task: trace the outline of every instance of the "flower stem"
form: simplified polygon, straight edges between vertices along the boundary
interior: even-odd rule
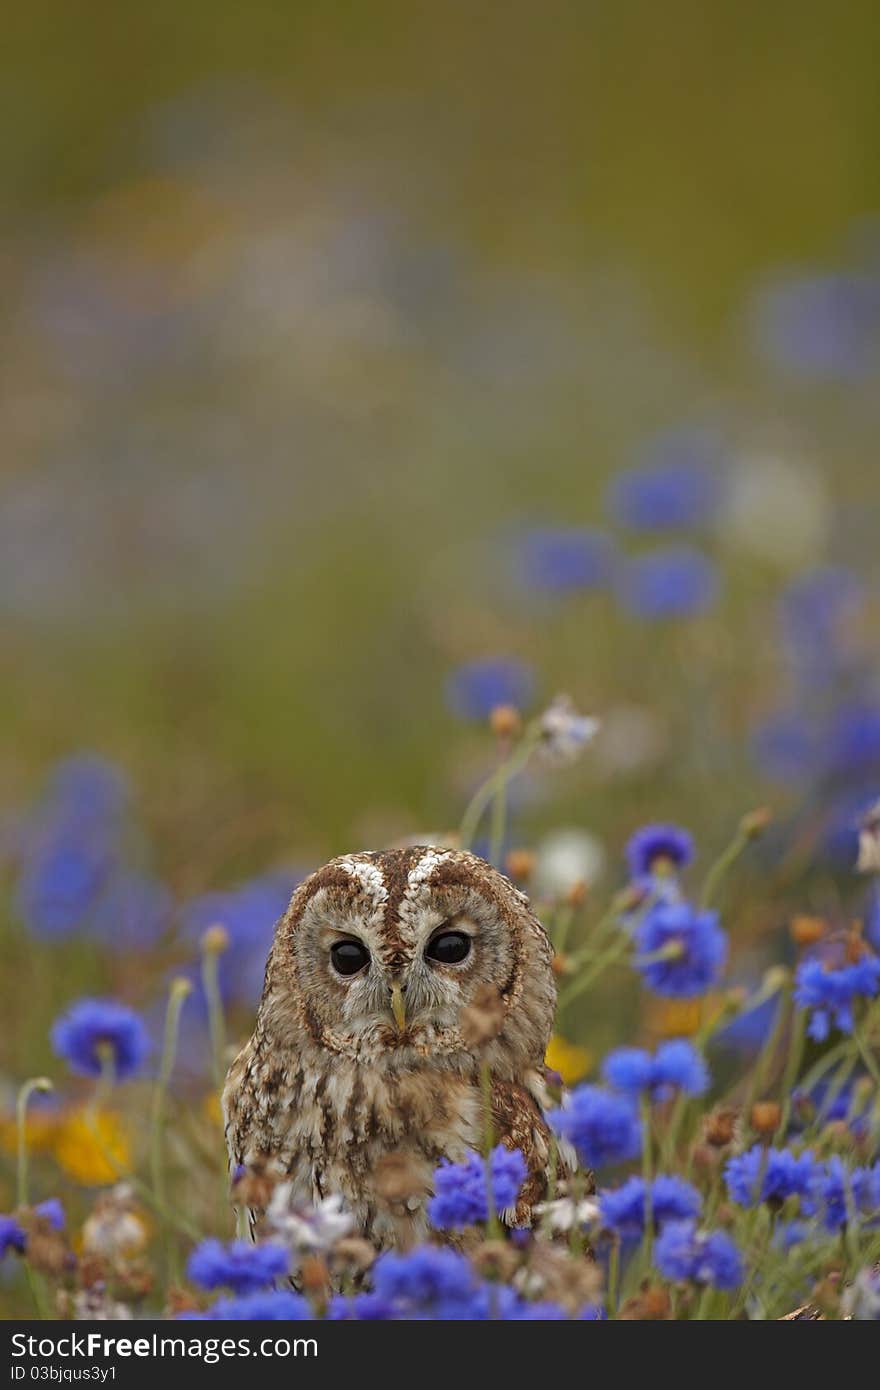
[[[17,1153],[17,1204],[23,1207],[28,1204],[28,1170],[27,1109],[30,1098],[34,1093],[47,1093],[54,1089],[51,1081],[46,1076],[28,1079],[21,1087],[18,1094],[16,1108]]]
[[[488,1061],[483,1060],[481,1067],[481,1086],[484,1116],[483,1123],[483,1144],[487,1207],[487,1233],[490,1239],[497,1239],[502,1234],[495,1201],[491,1159],[494,1142],[494,1130],[492,1116],[492,1089],[491,1074]]]
[[[207,1004],[213,1079],[218,1098],[222,1096],[226,1069],[226,1045],[225,1018],[219,979],[219,957],[228,944],[228,937],[222,928],[208,928],[202,938],[202,957],[201,970],[203,986]]]
[[[779,1123],[773,1139],[774,1144],[778,1144],[786,1133],[792,1106],[792,1094],[802,1059],[805,1042],[807,1018],[806,1010],[796,1009],[794,1014],[792,1032],[782,1082],[782,1091]]]
[[[725,877],[749,844],[752,837],[741,828],[734,838],[710,868],[704,881],[701,897],[701,905],[704,909],[712,906]]]
[[[157,1204],[161,1211],[165,1206],[165,1189],[163,1159],[163,1148],[165,1113],[168,1088],[176,1057],[180,1013],[184,1001],[191,991],[191,983],[182,977],[172,982],[169,992],[165,1021],[162,1051],[159,1070],[153,1091],[152,1103],[150,1152],[152,1185]],[[173,1275],[172,1264],[173,1260],[171,1234],[167,1224],[163,1220],[163,1239],[169,1271]]]
[[[523,736],[508,756],[477,789],[463,815],[459,830],[459,842],[463,849],[470,849],[484,813],[494,798],[498,807],[498,795],[501,791],[501,803],[497,813],[500,820],[502,840],[504,823],[506,788],[512,777],[524,767],[541,736],[540,721],[535,721],[526,728]],[[497,823],[493,828],[493,838],[497,833]]]

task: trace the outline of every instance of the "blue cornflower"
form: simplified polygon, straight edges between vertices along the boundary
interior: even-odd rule
[[[130,801],[130,791],[123,773],[111,762],[96,754],[80,753],[62,760],[54,766],[50,779],[44,805],[45,815],[56,821],[63,820],[71,824],[94,826],[98,824],[111,824],[126,812]]]
[[[792,274],[760,286],[753,302],[751,317],[756,346],[772,367],[808,382],[858,380],[876,368],[880,342],[880,279],[861,272]]]
[[[638,1239],[644,1232],[646,1185],[642,1177],[632,1177],[616,1189],[604,1191],[599,1200],[602,1226],[626,1239]],[[700,1194],[691,1184],[673,1175],[658,1175],[650,1185],[653,1225],[658,1229],[668,1220],[682,1220],[698,1217],[701,1206]]]
[[[539,592],[558,594],[603,588],[610,580],[614,564],[614,547],[610,537],[595,529],[584,527],[541,527],[527,530],[519,542],[519,564],[523,582],[527,587]]]
[[[727,956],[727,937],[719,923],[718,915],[712,911],[700,911],[686,902],[659,902],[650,907],[634,931],[636,954],[633,964],[642,974],[647,986],[657,994],[674,997],[694,997],[708,990],[719,978]]]
[[[227,930],[230,945],[218,960],[221,995],[230,1002],[252,1003],[259,999],[265,970],[265,957],[271,944],[276,922],[286,909],[292,893],[304,875],[294,866],[260,875],[232,889],[208,892],[192,900],[185,906],[182,916],[184,934],[196,947],[207,928],[219,924]],[[200,981],[195,979],[195,1003],[202,1002]]]
[[[171,894],[158,880],[143,874],[131,872],[119,872],[112,877],[95,908],[90,924],[92,932],[99,936],[112,949],[125,951],[140,950],[153,945],[167,930],[172,920],[173,902]]]
[[[619,1091],[635,1096],[648,1092],[654,1101],[664,1101],[677,1091],[692,1096],[703,1094],[709,1087],[709,1073],[701,1053],[686,1039],[674,1039],[660,1044],[653,1056],[643,1048],[620,1048],[610,1053],[603,1063],[602,1074],[605,1081]]]
[[[861,605],[864,598],[864,584],[852,570],[835,566],[824,566],[807,572],[792,582],[779,598],[780,626],[796,660],[807,658],[810,671],[815,669],[815,658],[825,662],[836,646],[841,627]]]
[[[842,1085],[822,1079],[808,1093],[798,1088],[792,1093],[793,1107],[792,1129],[799,1129],[820,1119],[825,1124],[836,1121],[844,1121],[853,1135],[860,1136],[867,1131],[867,1118],[864,1112],[864,1103],[859,1105],[856,1095],[856,1083],[858,1076],[848,1078]]]
[[[26,1244],[26,1234],[15,1218],[9,1215],[0,1215],[0,1261],[4,1258],[8,1251],[13,1250],[20,1254],[24,1252]]]
[[[834,1231],[857,1219],[860,1206],[862,1170],[849,1170],[838,1155],[834,1155],[825,1163],[817,1167],[813,1184],[812,1195],[801,1204],[806,1215],[820,1214],[823,1223],[827,1229]]]
[[[819,1170],[811,1150],[798,1155],[787,1149],[780,1150],[756,1144],[749,1150],[730,1159],[726,1165],[724,1175],[731,1198],[741,1206],[754,1206],[762,1201],[778,1207],[789,1197],[810,1198]]]
[[[366,1292],[351,1296],[337,1295],[330,1298],[327,1309],[327,1318],[334,1321],[355,1320],[373,1321],[394,1320],[396,1316],[396,1310],[393,1302],[375,1293]]]
[[[466,1257],[455,1250],[421,1246],[406,1253],[388,1251],[380,1255],[373,1267],[373,1282],[375,1295],[394,1304],[403,1314],[435,1311],[439,1308],[465,1302],[474,1292],[477,1286],[474,1272]]]
[[[810,722],[800,712],[781,710],[771,715],[756,728],[751,739],[752,756],[764,774],[769,778],[784,783],[796,783],[807,779],[815,770],[819,754],[817,735]]]
[[[582,1163],[590,1167],[599,1167],[636,1157],[641,1150],[642,1128],[637,1109],[629,1099],[593,1085],[582,1085],[570,1092],[561,1108],[548,1113],[548,1123],[558,1135],[572,1143]]]
[[[112,1061],[114,1077],[119,1081],[141,1070],[151,1046],[149,1035],[141,1017],[128,1007],[113,1000],[85,998],[75,1003],[54,1024],[51,1031],[51,1041],[55,1053],[66,1060],[73,1071],[86,1075],[100,1076],[102,1071],[101,1052],[106,1048]]]
[[[796,971],[795,1000],[800,1006],[812,1010],[807,1034],[816,1041],[822,1041],[828,1037],[832,1024],[842,1032],[852,1033],[854,1025],[853,1006],[857,998],[873,998],[880,989],[880,958],[865,954],[857,962],[829,969],[827,962],[815,957],[801,962]]]
[[[50,1198],[36,1206],[34,1210],[36,1214],[49,1222],[53,1229],[59,1232],[64,1230],[66,1222],[64,1211],[60,1200],[56,1198]]]
[[[428,1216],[435,1228],[443,1230],[457,1229],[487,1221],[489,1215],[485,1160],[477,1153],[472,1153],[465,1162],[457,1164],[444,1160],[434,1171],[435,1195],[428,1204]],[[516,1206],[520,1189],[527,1175],[527,1167],[521,1152],[498,1145],[491,1153],[492,1188],[496,1211],[502,1211]]]
[[[51,832],[39,836],[26,853],[16,891],[16,907],[25,925],[38,938],[50,940],[68,936],[86,924],[94,911],[116,862],[116,848],[103,836],[91,836],[66,830],[58,834]]]
[[[739,1249],[729,1235],[720,1230],[709,1233],[698,1231],[694,1220],[669,1222],[660,1233],[654,1249],[654,1260],[659,1271],[668,1279],[678,1281],[688,1280],[701,1285],[707,1285],[723,1290],[733,1290],[742,1283],[744,1272],[743,1262]]]
[[[689,832],[677,826],[669,824],[650,824],[639,829],[629,839],[625,851],[630,874],[633,879],[639,880],[651,874],[661,865],[668,864],[675,872],[681,872],[694,858],[694,842]]]
[[[212,1238],[201,1241],[193,1250],[187,1263],[187,1275],[193,1282],[206,1289],[229,1287],[237,1294],[246,1294],[265,1287],[289,1272],[290,1258],[288,1250],[281,1245],[269,1243],[259,1244],[238,1240],[225,1243]]]
[[[851,702],[840,706],[835,710],[825,735],[824,760],[828,774],[837,777],[863,777],[867,774],[880,770],[880,708],[873,704]]]
[[[539,1320],[569,1320],[571,1315],[567,1310],[560,1305],[551,1301],[531,1302],[525,1299],[519,1298],[510,1301],[509,1306],[499,1313],[500,1320],[532,1321]]]
[[[679,531],[699,526],[711,520],[717,512],[721,497],[720,481],[715,469],[724,453],[720,439],[713,431],[701,429],[680,429],[662,434],[650,442],[642,465],[622,472],[611,481],[606,498],[606,507],[618,524],[640,532],[662,532]]]
[[[210,1320],[244,1320],[265,1321],[310,1320],[315,1316],[307,1298],[288,1290],[265,1290],[249,1293],[244,1296],[230,1299],[220,1299],[205,1311],[203,1318]]]
[[[802,1203],[806,1215],[819,1215],[825,1227],[833,1232],[855,1222],[863,1215],[874,1216],[880,1209],[880,1165],[849,1169],[838,1155],[833,1155],[826,1163],[817,1166],[811,1196]]]
[[[719,589],[718,573],[712,562],[700,552],[690,547],[680,546],[659,549],[631,559],[623,569],[618,592],[621,604],[633,616],[650,621],[680,619],[703,613],[716,601]]]
[[[460,666],[448,678],[446,689],[448,703],[454,712],[464,718],[483,720],[498,706],[509,705],[521,709],[530,704],[536,683],[531,667],[518,660],[505,658],[487,658],[475,660]]]

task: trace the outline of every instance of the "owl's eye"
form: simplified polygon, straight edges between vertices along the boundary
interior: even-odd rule
[[[369,962],[370,957],[367,949],[359,941],[349,939],[335,942],[331,947],[330,951],[331,961],[336,972],[342,976],[352,976],[362,970]]]
[[[471,951],[471,939],[466,933],[454,930],[448,930],[440,933],[430,941],[425,951],[425,957],[443,964],[455,964],[464,960]]]

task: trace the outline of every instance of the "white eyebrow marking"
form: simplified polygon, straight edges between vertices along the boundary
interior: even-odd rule
[[[379,867],[368,860],[360,859],[354,856],[344,856],[338,863],[363,890],[370,900],[373,914],[383,910],[388,898],[388,890],[382,873]]]

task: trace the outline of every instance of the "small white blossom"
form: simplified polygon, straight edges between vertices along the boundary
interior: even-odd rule
[[[353,1215],[346,1210],[341,1195],[333,1194],[314,1204],[292,1200],[292,1184],[283,1182],[275,1188],[266,1212],[263,1230],[266,1235],[281,1240],[297,1254],[326,1254],[342,1238],[350,1234],[355,1225]]]
[[[591,1226],[598,1218],[600,1213],[598,1202],[588,1199],[575,1200],[570,1197],[564,1197],[537,1205],[534,1209],[534,1214],[541,1224],[546,1226],[553,1232],[569,1232],[574,1227],[581,1229]]]
[[[564,695],[558,695],[544,712],[540,720],[541,750],[547,759],[554,763],[563,765],[575,762],[586,746],[595,736],[599,727],[599,721],[594,718],[578,714],[570,698]]]
[[[862,820],[859,839],[858,857],[856,867],[859,873],[880,873],[880,801],[870,809]]]

